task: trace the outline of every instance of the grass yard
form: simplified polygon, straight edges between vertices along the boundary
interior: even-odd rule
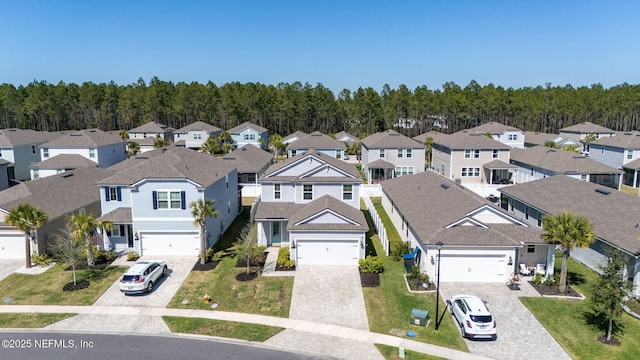
[[[634,196],[638,196],[638,188],[634,188],[630,186],[622,184],[621,187],[620,191],[623,193],[628,194]]]
[[[57,264],[41,274],[33,275],[13,273],[0,282],[0,299],[13,298],[11,304],[28,305],[91,305],[124,273],[126,267],[109,266],[102,270],[80,270],[76,271],[78,281],[86,279],[90,281],[90,285],[85,289],[73,291],[63,291],[63,285],[73,281],[72,270],[66,270],[67,265]]]
[[[75,315],[71,313],[0,313],[0,328],[41,328],[62,320]]]
[[[400,360],[399,353],[399,349],[396,347],[385,345],[379,344],[375,344],[375,345],[386,360]],[[438,360],[443,358],[417,352],[405,350],[405,360]]]
[[[403,242],[399,234],[388,215],[382,206],[380,197],[372,197],[371,200],[378,214],[379,215],[386,230],[388,239],[390,243],[390,250],[394,249],[395,244]]]
[[[263,325],[210,319],[163,316],[163,319],[171,331],[175,333],[184,333],[231,338],[257,342],[263,342],[275,335],[284,330],[284,328],[274,327]]]
[[[640,352],[640,321],[624,313],[623,318],[624,334],[615,335],[623,344],[619,347],[605,345],[597,341],[597,337],[606,334],[587,323],[591,309],[592,287],[598,276],[595,272],[570,258],[568,265],[569,274],[584,280],[581,284],[572,285],[587,298],[583,301],[546,298],[520,298],[523,303],[569,354],[574,359],[637,359]],[[558,273],[561,260],[556,257],[556,270]]]

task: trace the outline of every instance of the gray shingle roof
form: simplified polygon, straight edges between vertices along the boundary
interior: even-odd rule
[[[522,130],[514,127],[499,123],[495,122],[488,122],[472,128],[468,129],[467,128],[468,132],[474,132],[494,134],[502,134],[508,131],[518,131],[522,132]]]
[[[500,191],[548,214],[557,214],[564,211],[569,211],[587,217],[592,223],[597,236],[636,255],[640,255],[640,242],[637,237],[640,233],[640,228],[636,227],[639,221],[640,207],[640,198],[632,196],[592,183],[578,180],[561,175],[501,188]],[[608,194],[599,193],[595,189],[604,189]]]
[[[223,156],[223,159],[230,162],[236,166],[239,173],[253,172],[258,173],[265,169],[272,162],[273,158],[272,154],[257,147],[253,146],[243,146],[245,147],[238,148],[231,152]]]
[[[563,132],[572,133],[586,134],[591,133],[615,133],[615,131],[611,129],[589,122],[584,122],[563,128],[558,131],[561,133]]]
[[[496,159],[484,164],[482,168],[491,169],[513,169],[517,168],[517,166],[510,164],[504,162]]]
[[[186,133],[190,131],[204,131],[208,133],[220,132],[223,130],[213,125],[201,121],[197,121],[193,123],[192,123],[181,128],[175,131],[177,133]]]
[[[463,130],[456,133],[444,136],[440,136],[434,137],[433,143],[438,144],[446,148],[458,150],[465,149],[511,149],[511,147],[493,139],[481,133],[475,132],[471,132],[467,130]]]
[[[368,149],[377,148],[410,148],[425,149],[424,145],[393,130],[388,130],[376,133],[369,136],[362,140],[362,144],[366,146]]]
[[[40,146],[48,148],[63,147],[97,147],[119,143],[123,143],[123,140],[119,136],[105,132],[99,129],[87,129],[73,132],[45,143]]]
[[[318,131],[315,131],[310,134],[299,139],[289,144],[287,148],[290,149],[318,149],[316,150],[325,149],[346,149],[345,144]]]
[[[271,166],[266,170],[264,176],[259,180],[276,181],[282,181],[280,180],[293,181],[344,181],[347,177],[338,178],[336,179],[332,177],[315,177],[305,180],[296,176],[292,177],[272,176],[268,176],[282,169],[305,159],[310,156],[317,158],[322,164],[327,164],[348,174],[352,177],[354,182],[361,182],[360,176],[358,171],[354,164],[350,164],[343,161],[315,151],[308,151],[308,152],[294,156]]]
[[[99,201],[100,197],[99,189],[94,184],[110,174],[109,170],[96,167],[88,167],[69,171],[60,174],[22,183],[0,192],[0,208],[10,210],[24,203],[29,203],[47,213],[50,220],[55,219]]]
[[[96,222],[104,221],[106,220],[110,221],[115,224],[132,223],[132,213],[131,208],[127,207],[120,207],[113,210],[108,213],[101,216],[96,219]]]
[[[610,137],[602,137],[596,141],[591,144],[593,144],[624,149],[640,149],[640,132],[626,132],[624,133],[618,133],[614,136]]]
[[[531,166],[542,169],[548,170],[557,174],[621,174],[624,172],[587,157],[572,152],[559,149],[554,149],[542,146],[536,146],[531,148],[521,149],[515,148],[511,150],[511,163],[523,166]]]
[[[382,159],[377,159],[372,162],[368,163],[367,166],[368,168],[385,169],[395,169],[395,164],[392,163]]]
[[[384,192],[393,202],[402,216],[403,215],[424,244],[434,244],[438,241],[451,245],[486,245],[519,246],[521,241],[535,242],[540,243],[540,229],[514,224],[497,225],[487,223],[488,229],[468,226],[456,226],[446,229],[446,227],[464,219],[470,213],[483,207],[491,208],[502,217],[516,221],[503,210],[493,205],[489,201],[443,177],[433,172],[427,172],[404,176],[382,182],[382,188]]]
[[[431,137],[434,142],[437,138],[439,143],[445,142],[445,140],[450,135],[434,131],[430,131],[425,133],[424,133],[414,137],[412,138],[422,144],[426,142],[427,138]]]
[[[73,169],[94,166],[99,166],[96,162],[92,161],[81,155],[75,154],[60,154],[47,159],[33,164],[28,167],[32,169],[36,168],[41,169]]]
[[[639,158],[623,165],[623,168],[632,169],[636,170],[640,169],[640,158]]]
[[[250,122],[245,122],[241,124],[228,130],[229,133],[232,134],[238,133],[247,128],[250,128],[258,132],[258,133],[262,133],[267,131],[267,129],[258,125],[254,124]]]
[[[14,128],[9,128],[7,129],[0,129],[0,146],[7,147],[20,146],[32,144],[40,144],[45,142],[49,140],[49,137],[44,133],[39,132],[32,130],[25,130]]]
[[[558,134],[543,133],[537,132],[525,132],[525,139],[524,141],[526,144],[543,145],[546,143],[544,142],[550,141],[559,136]]]
[[[127,132],[132,133],[159,133],[172,132],[176,130],[166,125],[160,124],[156,122],[149,122],[142,125],[132,129]]]
[[[339,141],[343,141],[339,139],[348,138],[349,138],[353,140],[351,140],[345,141],[348,142],[354,142],[358,141],[358,137],[355,136],[349,133],[344,131],[341,131],[335,134],[335,139]]]
[[[288,135],[282,139],[283,141],[284,142],[285,142],[291,139],[295,138],[299,139],[303,137],[309,135],[301,131],[297,131],[293,133]]]

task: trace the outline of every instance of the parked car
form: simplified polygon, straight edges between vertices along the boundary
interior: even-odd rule
[[[131,266],[123,275],[120,280],[120,289],[125,295],[130,294],[146,292],[151,292],[159,279],[167,275],[167,267],[166,262],[157,260],[158,261],[140,261]]]
[[[462,332],[463,337],[471,339],[489,339],[493,340],[497,339],[497,333],[496,322],[493,318],[484,300],[472,295],[459,294],[452,297],[447,303],[452,313]]]

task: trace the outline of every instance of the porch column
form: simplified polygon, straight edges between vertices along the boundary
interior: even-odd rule
[[[637,180],[638,172],[637,168],[635,171],[634,169],[634,173],[633,186],[631,187],[636,188]]]

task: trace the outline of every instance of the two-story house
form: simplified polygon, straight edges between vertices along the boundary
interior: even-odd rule
[[[87,167],[98,166],[97,163],[79,154],[59,154],[42,161],[36,163],[29,166],[31,174],[31,180],[42,178],[62,173],[70,170]]]
[[[264,150],[268,150],[268,130],[265,128],[249,122],[245,122],[228,130],[234,144],[234,147],[239,148],[249,144],[255,146]]]
[[[143,153],[154,149],[154,143],[158,135],[159,137],[169,144],[173,142],[173,132],[176,130],[171,127],[154,122],[149,122],[128,131],[129,142],[136,142],[139,146],[140,152]]]
[[[183,255],[197,255],[200,250],[199,228],[194,223],[194,219],[191,213],[190,204],[198,200],[213,200],[219,217],[208,219],[205,231],[206,247],[213,245],[236,217],[241,205],[241,199],[237,183],[237,171],[232,165],[225,161],[207,154],[180,147],[164,147],[131,158],[110,168],[112,175],[96,183],[100,190],[102,215],[98,220],[109,220],[115,225],[105,238],[105,247],[113,249],[135,251],[144,256]]]
[[[373,134],[363,139],[361,152],[362,170],[370,183],[376,183],[388,179],[404,175],[416,174],[425,171],[425,147],[424,145],[393,130],[386,130],[386,131]]]
[[[47,133],[13,128],[7,129],[0,129],[0,159],[4,159],[9,163],[5,168],[8,180],[29,180],[30,176],[29,165],[41,161],[39,146],[52,139],[54,136]]]
[[[630,279],[634,280],[636,296],[640,295],[640,248],[638,218],[640,211],[640,199],[590,182],[582,181],[562,175],[558,175],[517,185],[501,188],[501,206],[515,217],[533,226],[542,227],[544,214],[555,215],[567,211],[586,217],[593,225],[596,241],[586,248],[575,248],[570,252],[572,257],[595,271],[600,272],[599,266],[604,264],[606,256],[611,249],[619,249],[627,260],[626,270]]]
[[[589,157],[604,164],[624,171],[623,184],[636,188],[640,186],[640,132],[624,132],[611,137],[603,137],[590,144]]]
[[[589,140],[587,137],[592,134],[595,139],[596,140],[607,137],[611,137],[616,135],[615,131],[606,127],[589,122],[584,122],[563,128],[559,130],[559,135],[565,138],[573,140],[580,143],[582,148],[578,149],[584,153],[589,153]]]
[[[120,137],[115,134],[105,132],[99,129],[87,129],[69,133],[66,135],[40,145],[40,151],[42,160],[46,160],[62,154],[73,154],[82,156],[98,164],[99,167],[105,168],[129,158],[125,151],[125,143]]]
[[[338,159],[343,159],[346,148],[345,144],[318,131],[315,131],[310,134],[299,139],[289,144],[287,148],[287,157],[291,157],[300,154],[304,153],[312,149],[316,150],[316,151]]]
[[[536,132],[525,132],[525,139],[524,144],[525,148],[533,147],[538,146],[544,146],[552,142],[556,148],[563,149],[572,149],[570,148],[580,149],[582,145],[580,142],[569,138],[565,138],[557,134],[544,133]]]
[[[218,136],[222,131],[220,128],[201,121],[197,121],[174,131],[173,141],[177,146],[181,145],[193,149],[199,149],[207,140],[210,136]]]
[[[525,140],[525,132],[514,127],[495,122],[489,122],[466,130],[469,134],[475,132],[483,134],[490,134],[493,139],[513,148],[524,148]]]
[[[365,237],[368,227],[360,206],[359,187],[361,180],[355,166],[318,152],[310,151],[275,164],[268,168],[259,181],[262,185],[262,197],[255,214],[255,219],[258,229],[258,244],[266,246],[290,246],[290,255],[297,265],[357,265],[359,259],[364,258],[366,241]]]
[[[238,176],[238,183],[242,190],[243,197],[255,197],[260,195],[261,191],[261,187],[258,180],[273,163],[274,159],[273,154],[253,146],[245,146],[234,150],[222,157],[236,168]]]

